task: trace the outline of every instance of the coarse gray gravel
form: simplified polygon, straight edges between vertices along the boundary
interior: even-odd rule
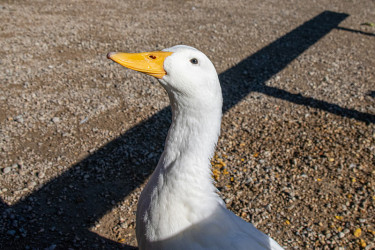
[[[135,238],[135,212],[138,196],[159,158],[170,121],[169,103],[166,95],[155,79],[126,69],[105,59],[109,51],[136,52],[158,50],[178,44],[190,45],[206,53],[216,66],[223,87],[224,105],[222,132],[212,164],[217,186],[229,209],[272,237],[287,249],[375,249],[375,1],[227,1],[219,0],[189,1],[90,1],[70,0],[53,3],[45,0],[31,1],[0,1],[0,249],[131,249],[137,246]]]

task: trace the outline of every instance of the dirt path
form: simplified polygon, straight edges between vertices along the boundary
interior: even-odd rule
[[[375,1],[162,1],[67,1],[52,4],[48,1],[0,1],[0,249],[60,249],[135,248],[135,211],[138,197],[160,156],[170,120],[167,95],[154,79],[123,68],[105,59],[108,51],[139,52],[161,49],[178,44],[191,45],[206,53],[216,66],[221,80],[225,102],[222,130],[213,167],[218,188],[229,209],[271,236],[288,249],[346,247],[351,249],[375,247],[375,29]]]

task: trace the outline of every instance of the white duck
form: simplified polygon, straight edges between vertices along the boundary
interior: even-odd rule
[[[222,93],[217,73],[211,61],[201,52],[191,47],[180,45],[160,51],[141,53],[108,53],[108,58],[128,68],[148,74],[157,78],[168,94],[172,109],[172,122],[166,139],[164,151],[155,170],[140,197],[137,210],[136,225],[136,232],[139,249],[190,249],[194,250],[201,249],[282,249],[273,239],[258,230],[251,224],[246,222],[227,209],[223,201],[218,195],[212,179],[210,160],[213,155],[220,131],[222,111]]]

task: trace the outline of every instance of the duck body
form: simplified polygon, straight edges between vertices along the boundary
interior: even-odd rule
[[[179,45],[165,50],[163,63],[164,75],[158,75],[159,81],[169,95],[172,111],[172,122],[168,132],[163,152],[156,168],[149,181],[142,192],[138,203],[136,221],[136,232],[138,244],[140,249],[231,249],[282,249],[275,241],[227,209],[224,202],[219,196],[213,182],[210,161],[213,155],[220,132],[222,109],[222,98],[221,89],[217,73],[211,61],[201,52],[191,47]]]

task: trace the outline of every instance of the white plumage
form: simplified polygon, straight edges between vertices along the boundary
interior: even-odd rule
[[[160,75],[160,67],[152,72],[154,65],[137,67],[130,65],[126,58],[116,58],[116,54],[110,53],[108,57],[125,66],[157,77],[162,86],[166,89],[171,103],[172,111],[172,122],[166,139],[164,151],[155,170],[140,197],[137,210],[136,227],[137,238],[140,249],[195,249],[282,249],[273,239],[258,230],[251,224],[246,222],[227,209],[223,201],[218,195],[212,179],[210,160],[213,155],[220,131],[222,111],[222,98],[221,89],[217,73],[211,61],[201,52],[191,47],[180,45],[165,49],[160,63],[165,72]],[[159,59],[159,52],[152,52],[144,55],[145,60]]]

